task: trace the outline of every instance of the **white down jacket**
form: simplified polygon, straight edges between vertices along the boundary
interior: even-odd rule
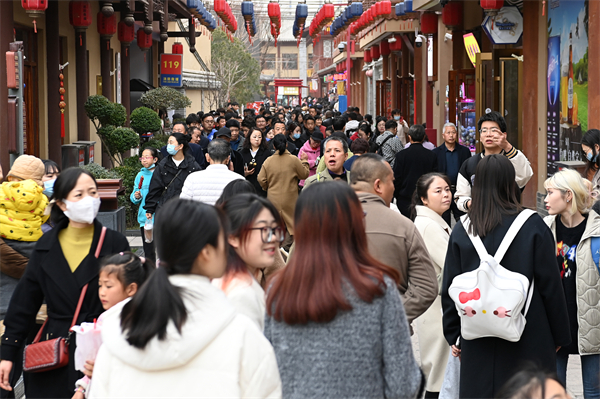
[[[129,345],[121,331],[120,322],[120,312],[125,301],[108,310],[103,316],[102,337],[103,343],[96,359],[89,398],[281,398],[281,382],[273,348],[254,323],[245,316],[237,313],[222,291],[212,285],[208,278],[195,275],[178,275],[170,277],[171,283],[184,291],[184,302],[189,313],[180,334],[171,321],[168,327],[166,337],[163,341],[155,337],[141,350]]]
[[[238,179],[244,179],[244,177],[234,172],[230,171],[226,165],[220,164],[211,164],[205,170],[192,173],[185,180],[180,196],[180,198],[186,199],[190,199],[203,202],[210,205],[214,205],[221,195],[226,185],[232,181]]]
[[[583,355],[600,354],[600,309],[598,305],[600,302],[600,275],[592,258],[591,245],[591,237],[600,237],[600,215],[591,210],[586,223],[585,230],[576,251],[576,279],[577,301],[578,335],[577,339],[579,354]],[[551,229],[556,242],[556,216],[546,216],[544,220]]]

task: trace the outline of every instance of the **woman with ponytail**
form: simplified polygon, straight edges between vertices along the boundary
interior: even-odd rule
[[[273,144],[275,151],[273,155],[266,159],[258,176],[258,181],[263,189],[267,192],[267,197],[280,213],[284,221],[287,228],[288,235],[292,238],[294,233],[293,224],[295,205],[298,198],[299,181],[305,179],[309,176],[308,155],[302,154],[300,159],[292,154],[286,149],[287,141],[284,135],[277,135],[273,140]],[[287,241],[291,246],[291,240]]]
[[[155,168],[145,200],[144,208],[146,209],[146,218],[150,220],[153,216],[169,199],[179,197],[181,193],[183,185],[187,177],[192,173],[202,169],[195,160],[190,150],[189,143],[191,136],[180,133],[172,133],[168,140],[167,151],[169,155],[162,159]]]
[[[129,302],[118,304],[105,313],[102,330],[103,344],[96,359],[90,398],[121,397],[225,397],[230,398],[253,397],[258,398],[281,397],[281,384],[273,349],[252,321],[236,312],[221,290],[211,284],[210,279],[223,277],[227,262],[224,223],[221,213],[214,207],[189,200],[174,199],[162,207],[157,216],[155,239],[160,264],[158,268]]]

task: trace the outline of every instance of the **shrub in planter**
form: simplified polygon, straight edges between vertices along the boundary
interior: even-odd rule
[[[139,107],[132,111],[130,118],[130,127],[137,133],[141,135],[149,132],[152,133],[159,131],[161,128],[161,122],[160,118],[156,112],[149,108],[145,107]]]

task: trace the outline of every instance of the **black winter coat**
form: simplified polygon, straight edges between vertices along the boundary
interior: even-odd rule
[[[402,214],[409,217],[408,206],[411,202],[413,194],[415,191],[417,182],[420,177],[428,173],[438,171],[437,157],[432,151],[427,149],[420,143],[413,143],[410,147],[398,152],[395,157],[394,172],[395,197],[397,201],[397,205]]]
[[[433,153],[437,155],[438,171],[441,173],[447,174],[446,155],[447,148],[445,143],[444,143],[432,150]],[[455,150],[458,155],[459,166],[459,170],[465,161],[471,158],[471,153],[468,147],[456,143]],[[456,186],[456,181],[452,183]]]
[[[272,153],[270,149],[266,148],[259,148],[258,152],[257,152],[255,157],[253,157],[249,149],[243,147],[240,151],[244,163],[248,168],[248,170],[254,169],[254,173],[245,177],[254,187],[257,194],[261,196],[266,198],[267,193],[260,185],[257,180],[257,177],[261,169],[264,162]],[[257,166],[251,166],[251,161],[254,160]]]
[[[42,236],[37,243],[24,274],[14,292],[4,322],[6,329],[1,341],[0,356],[3,360],[17,361],[27,338],[36,328],[36,316],[43,302],[47,303],[48,321],[42,333],[42,340],[66,337],[72,321],[82,289],[85,284],[89,284],[76,325],[82,322],[93,322],[104,310],[98,296],[99,260],[94,257],[102,228],[102,224],[95,219],[93,241],[87,256],[73,273],[64,256],[58,238],[59,231],[67,227],[69,222],[66,218],[53,229]],[[74,353],[76,346],[76,336],[72,335],[70,345],[70,362],[68,366],[50,371],[35,373],[27,373],[26,396],[30,398],[71,398],[75,388],[74,383],[84,375],[74,369]],[[127,239],[121,233],[111,230],[107,230],[99,258],[130,250]]]
[[[460,398],[493,398],[505,382],[527,361],[533,362],[547,371],[556,371],[556,346],[566,346],[571,340],[567,310],[559,272],[556,266],[555,244],[551,231],[538,215],[532,215],[524,225],[515,238],[500,264],[509,270],[521,273],[531,281],[535,280],[532,300],[526,319],[526,326],[519,342],[511,342],[498,338],[482,338],[471,340],[461,340]],[[448,294],[448,289],[454,278],[459,274],[477,269],[480,263],[477,253],[462,224],[458,223],[451,233],[445,262],[442,288],[443,324],[445,338],[450,345],[456,344],[457,339],[460,335],[460,318],[454,303]],[[482,239],[486,249],[490,255],[494,255],[502,240],[517,215],[503,217],[503,222]]]
[[[148,213],[155,214],[170,198],[179,197],[186,178],[192,173],[201,170],[201,168],[191,155],[187,154],[178,168],[170,155],[160,161],[156,167],[151,180],[148,194],[147,195],[144,207]]]

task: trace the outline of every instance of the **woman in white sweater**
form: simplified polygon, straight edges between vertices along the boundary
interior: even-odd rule
[[[228,239],[229,249],[227,269],[223,277],[213,280],[213,284],[225,292],[229,300],[240,313],[250,317],[262,331],[264,326],[265,312],[265,293],[259,282],[254,276],[262,274],[265,269],[272,267],[275,261],[275,256],[279,251],[279,246],[286,236],[280,214],[269,200],[254,194],[240,194],[224,202],[221,207],[229,219]]]
[[[222,276],[226,269],[227,257],[222,217],[214,207],[189,200],[172,199],[158,211],[155,238],[160,266],[130,301],[125,301],[105,312],[102,331],[103,343],[96,359],[89,398],[119,397],[124,398],[225,398],[281,398],[281,383],[273,348],[253,322],[237,312],[221,291],[210,283],[210,279]]]
[[[451,229],[443,219],[442,214],[450,208],[452,197],[449,179],[445,175],[437,173],[430,173],[423,176],[417,181],[415,193],[413,197],[413,217],[415,225],[424,240],[434,266],[440,289],[446,255]],[[426,376],[427,381],[425,398],[437,398],[441,388],[449,352],[449,348],[443,333],[441,297],[438,293],[437,298],[426,312],[416,319],[419,342],[422,369]]]

